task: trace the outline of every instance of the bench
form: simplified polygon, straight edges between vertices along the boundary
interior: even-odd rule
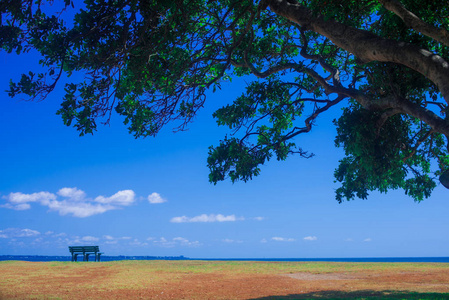
[[[102,253],[99,252],[99,246],[69,246],[69,250],[71,253],[72,258],[71,261],[77,261],[77,256],[81,254],[83,255],[83,261],[89,261],[89,255],[91,254],[95,255],[95,261],[100,261],[100,257]]]

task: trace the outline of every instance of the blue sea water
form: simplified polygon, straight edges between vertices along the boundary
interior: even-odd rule
[[[212,259],[208,258],[189,258],[182,256],[171,257],[151,256],[101,256],[102,261],[138,260],[196,260],[219,261],[268,261],[291,262],[311,262],[315,261],[334,262],[410,262],[433,263],[449,263],[449,257],[387,257],[365,258],[241,258],[235,258],[231,259],[227,258],[216,258]],[[34,262],[55,261],[70,261],[72,256],[46,256],[24,255],[0,255],[0,261],[13,260],[30,261]]]

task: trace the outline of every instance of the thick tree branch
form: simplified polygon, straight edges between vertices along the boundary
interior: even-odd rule
[[[373,100],[364,94],[363,94],[355,90],[351,93],[351,97],[361,104],[365,109],[372,110],[376,110],[381,111],[391,109],[395,114],[401,112],[417,118],[421,120],[430,126],[433,130],[442,134],[449,138],[449,124],[447,120],[443,119],[438,116],[433,112],[417,104],[406,100],[395,97],[388,97],[380,99]]]
[[[291,0],[268,0],[269,8],[277,14],[286,18],[291,21],[320,34],[326,37],[339,47],[353,54],[365,63],[373,61],[398,63],[406,66],[422,74],[437,85],[444,99],[449,103],[449,63],[438,55],[414,45],[403,42],[382,38],[370,32],[348,26],[331,19],[326,19],[321,15],[314,15],[311,10],[295,1]]]
[[[443,28],[438,28],[431,25],[425,22],[413,13],[405,8],[398,0],[378,0],[385,8],[394,13],[402,19],[406,25],[407,25],[425,35],[449,47],[449,31]]]

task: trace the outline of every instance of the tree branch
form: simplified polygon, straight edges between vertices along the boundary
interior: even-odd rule
[[[289,20],[326,37],[339,47],[357,56],[362,62],[367,63],[373,61],[398,63],[406,66],[422,74],[437,85],[444,99],[449,103],[449,63],[440,56],[412,44],[383,38],[368,31],[355,28],[348,26],[331,19],[326,19],[321,15],[314,15],[311,10],[298,2],[293,0],[269,0],[268,2],[271,10],[277,14],[286,18]]]
[[[415,103],[399,98],[392,96],[374,100],[363,94],[355,90],[354,90],[351,96],[354,99],[366,109],[371,110],[377,110],[381,111],[391,109],[391,112],[398,113],[404,113],[421,120],[430,126],[435,131],[443,134],[449,138],[449,124],[447,120],[441,118],[431,111]]]
[[[449,47],[449,31],[443,28],[438,28],[427,23],[422,20],[417,16],[409,10],[397,0],[378,0],[385,8],[394,13],[398,16],[403,20],[405,24],[425,35]]]

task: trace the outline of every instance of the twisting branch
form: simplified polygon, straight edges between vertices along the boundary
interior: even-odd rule
[[[331,74],[333,80],[333,84],[336,86],[342,86],[340,80],[340,76],[339,78],[340,71],[329,64],[325,62],[325,60],[319,55],[314,55],[307,53],[308,44],[308,40],[303,29],[300,30],[302,40],[304,45],[300,51],[300,55],[307,59],[314,60],[318,61],[323,68]]]
[[[336,105],[346,98],[348,98],[347,97],[343,95],[339,95],[335,100],[330,101],[324,106],[315,110],[313,114],[307,118],[304,122],[306,126],[301,128],[297,127],[296,127],[291,131],[284,136],[283,141],[285,141],[291,139],[296,136],[300,134],[309,132],[312,128],[313,123],[316,118],[322,113],[326,111],[330,108]]]
[[[378,0],[385,8],[394,13],[398,16],[403,20],[405,24],[425,35],[432,38],[445,45],[449,47],[449,31],[444,28],[438,28],[427,23],[422,20],[412,12],[408,10],[404,5],[397,0]]]

